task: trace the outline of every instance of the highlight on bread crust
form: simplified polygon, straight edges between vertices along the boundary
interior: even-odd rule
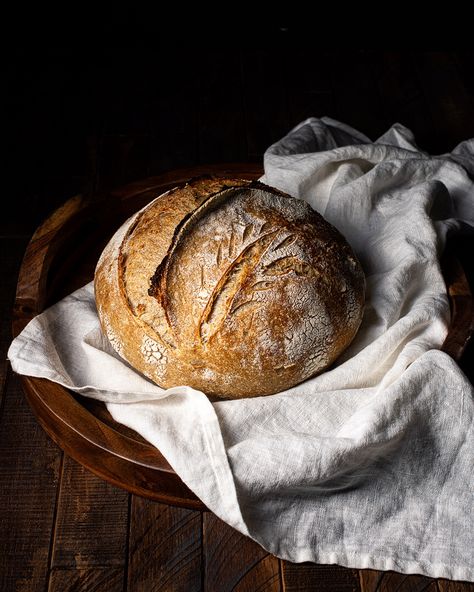
[[[98,312],[103,330],[115,350],[135,368],[162,387],[187,385],[214,396],[233,398],[267,395],[287,389],[327,368],[351,342],[359,327],[363,313],[365,282],[362,267],[342,235],[307,204],[261,183],[242,180],[205,177],[192,180],[158,197],[127,221],[116,233],[103,252],[96,268],[95,291]]]

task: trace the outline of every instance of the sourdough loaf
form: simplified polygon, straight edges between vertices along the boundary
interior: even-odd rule
[[[214,396],[237,398],[272,394],[291,387],[328,367],[353,339],[362,319],[365,281],[361,266],[343,236],[307,204],[258,182],[210,177],[195,179],[158,197],[124,224],[116,233],[103,252],[96,268],[95,291],[98,312],[103,330],[115,350],[135,368],[162,387],[188,385]]]

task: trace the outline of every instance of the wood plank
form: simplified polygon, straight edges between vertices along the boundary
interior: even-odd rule
[[[48,592],[123,592],[124,588],[123,579],[124,577],[123,570],[119,568],[90,568],[86,569],[54,569],[51,573]]]
[[[408,575],[395,572],[385,572],[374,570],[359,570],[360,584],[361,592],[439,592],[444,592],[447,585],[446,592],[450,592],[450,586],[454,586],[453,592],[459,590],[464,592],[465,588],[457,588],[458,585],[465,586],[465,583],[457,582],[453,582],[446,580],[439,580],[416,574]],[[469,586],[474,590],[474,585],[466,584]]]
[[[281,577],[279,563],[274,556],[268,555],[264,557],[247,572],[243,575],[241,580],[232,588],[232,592],[281,592]]]
[[[399,588],[396,588],[397,592],[438,592],[437,582],[436,579],[430,578],[420,575],[412,574],[414,575],[408,575]]]
[[[254,592],[258,591],[273,592],[281,592],[278,559],[270,555],[256,543],[235,530],[210,513],[203,513],[203,552],[205,569],[204,578],[204,592],[229,592],[235,590],[239,592]]]
[[[285,561],[281,561],[282,572],[283,588],[284,592],[312,592],[316,590],[323,590],[326,592],[359,592],[360,588],[359,583],[359,579],[357,570],[350,569],[335,565],[319,565],[311,563],[302,563],[296,564]]]
[[[381,572],[381,578],[376,592],[425,592],[437,592],[436,580],[423,576],[414,574],[410,575],[390,571],[388,572]]]
[[[149,592],[171,590],[175,592],[201,592],[201,514],[196,511],[177,508],[154,502],[132,495],[130,533],[128,579],[128,592]]]
[[[13,305],[16,285],[18,276],[18,272],[25,249],[28,242],[28,237],[24,236],[18,237],[0,237],[0,258],[2,273],[2,280],[0,283],[0,308],[3,317],[0,326],[0,409],[8,365],[6,354],[12,339],[11,326],[9,322]]]
[[[474,583],[455,581],[451,581],[443,579],[439,579],[437,582],[439,592],[474,592]]]
[[[383,576],[384,572],[376,570],[363,569],[365,570],[359,570],[359,581],[361,592],[376,592],[378,588],[380,582]]]
[[[406,574],[391,571],[383,573],[378,586],[377,592],[392,592],[399,589],[401,587],[406,585],[407,580],[408,576]]]
[[[62,453],[46,435],[36,421],[23,396],[17,377],[10,372],[7,377],[4,405],[0,421],[0,495],[2,502],[0,506],[0,590],[7,592],[11,591],[24,592],[44,590],[46,586],[51,534],[53,526]]]
[[[59,494],[55,537],[52,556],[52,567],[70,567],[83,569],[95,566],[124,566],[128,532],[128,514],[129,494],[109,484],[88,471],[69,457],[65,455],[62,479]]]

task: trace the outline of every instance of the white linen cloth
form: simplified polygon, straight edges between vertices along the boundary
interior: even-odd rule
[[[474,185],[465,172],[474,170],[474,140],[464,142],[450,155],[432,157],[418,149],[410,131],[397,123],[374,143],[358,132],[334,120],[309,118],[266,151],[264,181],[308,202],[344,234],[361,260],[367,279],[367,304],[359,334],[334,368],[290,390],[270,397],[211,403],[205,395],[185,386],[163,391],[120,361],[100,332],[91,283],[36,317],[12,343],[8,354],[15,372],[52,379],[86,396],[105,400],[112,416],[158,446],[180,477],[216,515],[278,556],[295,562],[310,561],[474,581],[473,499],[474,389],[451,358],[438,350],[447,334],[449,305],[438,261],[447,232],[474,223]]]

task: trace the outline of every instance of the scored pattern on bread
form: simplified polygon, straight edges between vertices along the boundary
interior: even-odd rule
[[[245,247],[223,274],[210,295],[199,322],[199,331],[202,342],[206,342],[219,330],[231,308],[237,294],[241,289],[252,272],[258,264],[264,254],[275,238],[278,231],[274,231],[263,235]],[[228,249],[231,255],[232,250]]]
[[[133,366],[163,387],[186,384],[212,395],[230,397],[254,396],[282,391],[319,372],[333,362],[355,335],[362,318],[365,280],[361,268],[345,239],[305,202],[290,197],[260,183],[228,179],[200,178],[158,197],[132,218],[104,253],[97,267],[95,284],[99,315],[105,331],[116,343],[118,334],[123,345],[119,353]]]
[[[177,320],[169,316],[169,311],[168,277],[170,264],[173,260],[173,256],[180,247],[183,239],[189,235],[195,225],[211,210],[218,207],[222,203],[226,201],[235,191],[235,189],[225,189],[209,196],[192,212],[183,218],[176,228],[169,249],[165,256],[157,267],[155,272],[150,279],[151,284],[148,290],[148,295],[157,299],[165,312],[166,318],[170,327],[174,329]],[[232,233],[228,244],[231,244],[233,237]],[[229,255],[232,249],[229,246]]]

